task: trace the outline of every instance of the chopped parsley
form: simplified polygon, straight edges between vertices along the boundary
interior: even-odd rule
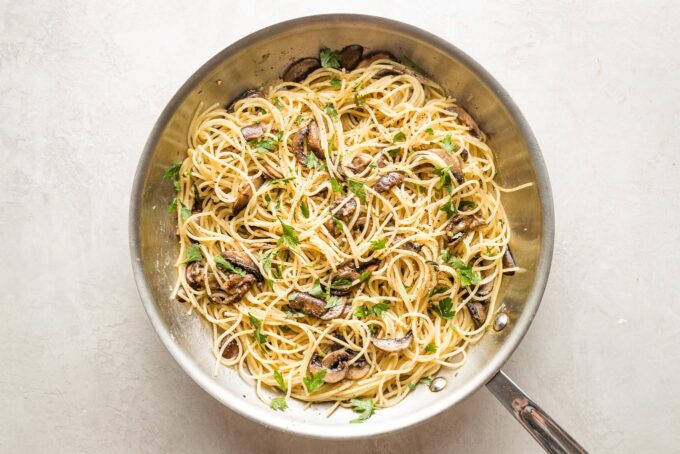
[[[171,201],[167,206],[167,211],[170,215],[171,214],[175,211],[176,211],[178,201],[176,197],[171,200]]]
[[[284,106],[281,102],[278,97],[276,97],[272,99],[272,103],[279,109],[283,109],[284,107]]]
[[[177,193],[180,189],[180,184],[178,180],[174,180],[173,183],[173,187]]]
[[[454,256],[449,254],[448,250],[445,249],[441,251],[441,258],[450,266],[455,269],[461,281],[461,285],[465,287],[476,284],[481,281],[481,276],[473,270],[471,265]]]
[[[267,342],[267,337],[260,332],[262,323],[262,320],[258,319],[251,314],[249,312],[249,319],[251,323],[251,324],[255,326],[254,332],[254,336],[258,343],[261,345]]]
[[[327,103],[324,105],[324,109],[326,113],[332,117],[336,118],[338,117],[338,113],[336,109],[333,105],[332,103]]]
[[[392,157],[390,158],[395,159],[397,155],[397,153],[401,150],[398,146],[397,148],[392,148],[385,151]]]
[[[366,202],[366,195],[364,186],[363,182],[356,180],[348,179],[348,189],[358,197],[362,202]]]
[[[265,276],[268,276],[267,280],[268,280],[271,286],[272,283],[270,277],[277,280],[281,278],[281,272],[280,268],[276,267],[272,268],[272,256],[274,256],[276,252],[275,250],[271,250],[268,252],[261,252],[258,258],[264,272]]]
[[[337,89],[341,88],[342,82],[341,80],[336,77],[333,77],[329,82],[331,86],[332,87]]]
[[[441,211],[445,212],[448,220],[458,213],[458,209],[452,205],[452,201],[450,199],[449,201],[441,205],[440,210]]]
[[[296,125],[300,125],[302,121],[302,116],[303,115],[299,114],[295,117],[294,122]]]
[[[430,343],[425,347],[425,351],[433,353],[437,352],[438,348],[438,346],[434,344]]]
[[[186,252],[185,259],[181,262],[186,264],[196,262],[202,260],[203,256],[199,245],[197,244],[192,244],[187,248]]]
[[[309,208],[306,202],[305,203],[304,201],[300,203],[300,210],[302,214],[305,218],[309,218],[310,215]]]
[[[295,231],[292,226],[285,224],[279,216],[278,219],[282,227],[283,232],[281,237],[277,241],[277,246],[285,242],[288,246],[292,246],[296,245],[300,243],[300,241]]]
[[[440,188],[445,188],[450,194],[453,190],[452,181],[452,176],[449,167],[435,167],[434,172],[440,179]]]
[[[428,297],[430,297],[434,296],[438,294],[442,294],[447,292],[449,290],[445,287],[438,287],[432,290],[428,293]]]
[[[270,407],[271,409],[276,410],[285,411],[288,407],[287,403],[285,398],[281,397],[276,397],[271,400]]]
[[[434,378],[434,375],[431,375],[420,380],[419,383],[424,384],[429,386],[432,382]]]
[[[308,292],[311,295],[317,298],[323,298],[325,294],[325,292],[321,284],[319,279],[316,279],[313,284],[311,288]]]
[[[331,295],[327,298],[325,308],[328,309],[341,305],[343,303],[343,299],[340,297],[335,295]]]
[[[406,136],[401,130],[394,135],[392,142],[395,143],[402,142],[406,140]]]
[[[329,49],[322,49],[319,54],[320,60],[322,67],[327,68],[339,69],[340,65],[341,57],[340,52],[336,51],[332,51]]]
[[[425,131],[427,134],[432,135],[434,134],[434,132],[432,128],[427,128]]]
[[[163,176],[163,180],[166,181],[177,177],[179,173],[180,168],[182,164],[182,162],[181,161],[173,164],[167,169]]]
[[[190,217],[192,213],[190,209],[183,205],[182,204],[181,213],[181,217],[183,221],[185,221]]]
[[[375,407],[372,398],[366,399],[351,399],[352,410],[360,415],[356,418],[351,420],[350,423],[362,423],[368,419],[373,415],[375,411]]]
[[[345,287],[350,285],[354,282],[348,279],[343,278],[341,279],[333,280],[331,284],[331,287],[336,288],[341,287]]]
[[[438,305],[432,305],[433,311],[439,315],[442,319],[446,320],[450,320],[456,315],[456,311],[452,310],[453,306],[452,299],[448,297],[441,300]]]
[[[229,262],[219,255],[215,255],[214,258],[215,261],[218,266],[228,272],[240,275],[245,276],[247,272],[240,268],[233,265]]]
[[[456,150],[457,146],[451,141],[451,138],[448,134],[444,139],[442,144],[443,146],[444,151],[449,154]]]
[[[364,282],[371,278],[372,272],[370,271],[369,271],[362,273],[359,277],[359,282],[363,283]]]
[[[386,246],[386,244],[384,240],[380,239],[372,241],[371,242],[371,249],[375,251],[376,250],[384,249]]]
[[[343,186],[340,184],[336,178],[331,178],[330,180],[332,191],[333,192],[340,193],[344,192]]]
[[[364,96],[359,96],[358,89],[358,87],[354,87],[354,101],[356,106],[359,107],[363,106],[367,103]]]
[[[311,169],[316,170],[321,170],[325,168],[326,166],[320,162],[316,155],[314,153],[310,153],[306,161],[305,166]]]
[[[252,140],[247,143],[256,148],[258,152],[263,153],[268,153],[275,150],[278,142],[274,139],[261,139],[257,141]]]
[[[303,382],[307,391],[311,393],[320,387],[324,384],[324,378],[326,374],[326,369],[322,369],[320,372],[315,373],[311,376],[307,376],[303,377]]]
[[[285,393],[287,389],[282,375],[278,370],[277,370],[273,372],[274,377],[277,383],[280,390]]]
[[[284,178],[274,179],[270,180],[271,184],[283,183],[287,183],[292,181],[295,180],[295,176],[289,176]]]
[[[391,309],[387,302],[383,301],[374,305],[370,307],[365,305],[358,306],[356,310],[354,315],[358,318],[365,318],[374,315],[382,318],[385,312],[387,312]]]
[[[473,209],[477,207],[477,205],[475,202],[467,200],[462,200],[459,204],[458,209],[461,210],[465,210],[468,208]]]

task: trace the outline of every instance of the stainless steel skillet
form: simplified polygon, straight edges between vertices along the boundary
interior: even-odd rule
[[[143,303],[155,330],[178,363],[197,383],[219,401],[240,414],[273,428],[310,437],[348,439],[387,433],[420,423],[461,401],[485,384],[543,447],[552,452],[583,452],[582,448],[557,425],[500,370],[526,333],[537,310],[548,278],[553,247],[554,225],[553,206],[549,180],[538,145],[522,114],[506,92],[481,66],[453,45],[427,32],[402,23],[370,16],[336,14],[301,18],[267,27],[242,39],[223,50],[194,73],[169,102],[154,127],[142,154],[133,185],[130,212],[130,244],[134,274]],[[223,370],[214,378],[210,330],[198,317],[186,314],[186,309],[169,298],[176,273],[173,265],[177,252],[174,217],[166,215],[165,206],[173,196],[171,186],[162,183],[162,173],[185,153],[187,128],[198,104],[224,103],[248,87],[266,85],[274,81],[290,62],[304,56],[316,55],[321,47],[338,48],[358,42],[368,50],[388,50],[399,57],[406,57],[422,67],[469,111],[489,136],[489,142],[496,155],[499,182],[506,187],[533,182],[530,188],[502,196],[513,233],[511,244],[516,260],[523,270],[504,280],[500,296],[502,304],[493,328],[469,353],[468,363],[457,372],[442,372],[449,385],[436,394],[421,386],[397,406],[382,410],[364,424],[347,424],[350,416],[341,411],[326,419],[323,404],[304,411],[301,404],[294,402],[286,413],[272,411],[257,400],[251,385],[243,381],[233,370]]]

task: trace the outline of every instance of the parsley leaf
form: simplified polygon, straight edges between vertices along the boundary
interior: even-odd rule
[[[310,215],[309,208],[306,202],[301,202],[300,205],[300,210],[302,214],[305,218],[309,218]]]
[[[434,134],[434,132],[432,128],[427,128],[425,131],[427,134],[432,135]]]
[[[260,329],[261,331],[262,320],[258,319],[251,314],[249,312],[249,317],[251,324],[255,325],[254,336],[255,338],[259,344],[263,344],[267,342],[267,338],[266,336],[261,334]]]
[[[458,213],[458,209],[452,205],[452,201],[450,199],[449,201],[441,205],[440,210],[441,211],[445,212],[447,216],[447,219],[449,219]]]
[[[390,305],[386,302],[381,302],[376,304],[371,308],[374,314],[377,316],[382,318],[384,313],[390,310]]]
[[[247,143],[256,148],[258,152],[263,153],[267,153],[275,150],[277,142],[275,139],[261,139],[257,141],[252,140]]]
[[[166,181],[177,177],[182,163],[181,161],[175,163],[169,167],[163,176],[163,181]]]
[[[178,192],[180,191],[180,184],[178,180],[174,180],[173,183],[173,187],[177,193]]]
[[[185,258],[181,263],[190,263],[202,260],[203,256],[199,245],[197,244],[192,244],[187,248]]]
[[[365,305],[361,305],[356,308],[354,315],[358,318],[364,318],[369,316],[370,314],[370,309]]]
[[[438,294],[446,293],[448,289],[445,287],[438,287],[432,290],[428,293],[428,297],[430,297],[434,296]]]
[[[468,208],[473,209],[477,207],[477,205],[475,202],[468,200],[462,200],[459,204],[458,209],[461,210],[465,210]]]
[[[329,309],[340,305],[343,303],[343,299],[340,297],[335,295],[331,295],[327,298],[327,302],[324,308]]]
[[[314,373],[311,377],[307,376],[303,377],[303,382],[307,391],[311,393],[320,387],[324,384],[324,378],[326,374],[326,369],[322,369],[320,372]]]
[[[288,176],[288,177],[276,179],[271,179],[270,182],[272,184],[283,183],[287,183],[291,181],[295,180],[295,176]]]
[[[359,96],[358,89],[358,87],[354,87],[354,101],[356,106],[359,107],[363,106],[367,103],[364,96]]]
[[[430,343],[425,347],[425,351],[433,353],[437,352],[438,348],[438,346],[434,344]]]
[[[349,179],[348,182],[348,186],[349,190],[357,196],[362,202],[366,202],[366,195],[364,185],[364,183],[360,181]]]
[[[444,139],[442,144],[443,148],[446,153],[451,154],[458,147],[453,143],[452,143],[450,135],[447,135]]]
[[[272,99],[272,103],[279,109],[283,109],[284,107],[284,106],[281,102],[278,97],[276,97]]]
[[[457,273],[461,281],[461,285],[465,287],[476,284],[481,281],[481,276],[473,270],[471,265],[466,263],[460,259],[449,254],[448,250],[442,250],[441,256],[444,261],[453,268],[457,270]]]
[[[344,191],[343,187],[338,181],[336,178],[331,178],[330,180],[332,191],[332,192],[339,193],[343,193]]]
[[[402,142],[406,140],[406,136],[401,130],[394,135],[393,140],[392,142],[395,143]]]
[[[336,77],[333,77],[329,82],[331,86],[332,87],[337,89],[341,88],[342,82],[341,80]]]
[[[372,272],[370,271],[369,271],[362,273],[359,277],[359,282],[363,283],[364,282],[371,278]]]
[[[375,411],[375,407],[372,398],[366,399],[351,399],[352,408],[354,412],[359,413],[359,416],[355,419],[351,420],[350,423],[361,423],[367,420],[373,415]]]
[[[331,287],[336,288],[341,287],[345,287],[351,285],[352,285],[353,281],[349,279],[344,278],[340,278],[342,279],[333,280],[331,284]]]
[[[280,390],[285,393],[286,391],[286,386],[282,375],[277,369],[273,374],[276,381]]]
[[[299,114],[295,117],[294,122],[296,125],[300,125],[302,121],[302,116],[303,115]]]
[[[340,232],[343,230],[343,224],[341,220],[335,217],[332,217],[335,229]]]
[[[433,305],[432,307],[433,311],[439,315],[442,319],[449,320],[453,318],[456,314],[456,312],[452,310],[453,306],[452,299],[448,297],[443,299],[442,299],[438,305]]]
[[[429,386],[432,382],[434,378],[434,375],[432,375],[421,379],[419,382],[419,383],[424,384]]]
[[[327,68],[339,69],[340,65],[341,57],[340,52],[336,51],[332,51],[329,49],[322,49],[319,56],[322,67]]]
[[[288,246],[292,246],[296,245],[300,243],[300,241],[295,231],[292,226],[285,224],[279,216],[278,219],[282,227],[283,231],[282,235],[277,241],[277,246],[285,242]]]
[[[386,246],[386,244],[384,240],[380,239],[372,241],[371,242],[371,249],[375,251],[376,250],[384,249]]]
[[[278,410],[285,411],[288,407],[286,400],[282,397],[277,397],[272,399],[270,404],[270,408],[274,410]]]
[[[307,158],[305,165],[306,167],[315,170],[322,170],[327,167],[326,166],[325,164],[322,164],[314,153],[310,153],[308,157]]]
[[[176,197],[171,200],[167,207],[167,211],[170,215],[171,214],[176,211],[178,201]]]
[[[336,109],[333,105],[332,103],[327,103],[324,105],[324,109],[327,114],[331,116],[336,118],[338,117],[338,113]]]
[[[322,287],[319,279],[316,279],[313,284],[311,288],[308,292],[311,295],[317,298],[322,298],[325,294],[325,292]]]
[[[181,216],[182,220],[186,221],[191,215],[192,213],[190,209],[185,206],[182,206],[181,212]]]
[[[449,167],[435,167],[434,172],[440,179],[440,188],[445,188],[450,194],[452,191],[452,178],[451,173]]]
[[[391,156],[392,159],[395,159],[397,155],[397,153],[401,150],[398,146],[397,148],[393,148],[385,151]]]
[[[219,255],[215,255],[214,258],[215,261],[218,266],[219,267],[231,273],[240,275],[245,276],[247,272],[242,269],[233,265],[229,262]]]
[[[382,318],[385,312],[389,311],[390,307],[388,303],[383,301],[374,305],[371,307],[365,305],[361,305],[356,308],[354,315],[358,318],[365,318],[370,316],[375,315]]]
[[[276,255],[276,251],[272,249],[271,251],[265,252],[260,253],[258,259],[261,265],[265,275],[272,284],[271,279],[269,279],[269,276],[274,279],[281,279],[281,272],[280,268],[272,266],[272,257]]]

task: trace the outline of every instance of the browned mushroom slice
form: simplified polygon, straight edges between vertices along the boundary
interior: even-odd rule
[[[484,297],[488,296],[492,291],[494,286],[494,281],[493,279],[479,286],[479,287],[476,293],[477,296]]]
[[[508,247],[502,258],[502,264],[504,269],[503,274],[510,275],[514,275],[516,271],[512,270],[505,271],[508,269],[516,268],[517,266],[512,253],[509,246]]]
[[[461,184],[465,181],[462,170],[462,164],[458,156],[454,154],[450,154],[443,150],[437,149],[432,152],[444,161],[454,177],[459,184]]]
[[[228,251],[221,254],[224,259],[233,265],[255,276],[256,280],[261,283],[265,281],[258,267],[248,255],[242,252],[236,251]]]
[[[462,237],[468,232],[484,225],[484,221],[479,215],[463,215],[459,214],[449,220],[446,226],[446,237],[449,244],[454,245],[459,242]]]
[[[381,177],[374,186],[375,191],[379,193],[387,192],[393,187],[402,183],[404,179],[404,175],[399,172],[389,172],[389,173]]]
[[[322,365],[321,364],[321,357],[316,353],[314,353],[310,361],[308,366],[308,370],[313,374],[315,374],[319,372],[324,369]]]
[[[331,287],[331,294],[341,296],[350,294],[359,283],[358,281],[362,273],[373,271],[379,267],[380,260],[373,258],[366,262],[360,263],[357,267],[352,259],[340,265],[336,274],[333,276],[332,283],[335,283],[339,281],[347,281],[352,284]]]
[[[284,72],[282,76],[283,81],[288,82],[298,82],[302,80],[313,71],[321,66],[319,59],[311,57],[306,57],[292,63]]]
[[[321,147],[320,131],[318,126],[315,120],[312,120],[309,124],[307,128],[307,145],[314,153],[318,158],[323,159],[324,157],[323,151]]]
[[[326,372],[324,379],[324,383],[336,383],[342,381],[346,376],[348,371],[347,360],[350,358],[346,351],[341,349],[330,353],[324,357],[321,363]]]
[[[477,328],[483,325],[487,317],[487,310],[486,306],[483,302],[477,301],[469,301],[466,305],[475,324]]]
[[[259,90],[255,89],[247,89],[234,99],[228,104],[226,109],[228,112],[232,112],[234,107],[235,103],[243,99],[252,98],[265,98],[264,94]]]
[[[340,61],[341,67],[351,71],[351,70],[355,69],[361,59],[363,52],[363,48],[361,45],[353,44],[354,45],[349,45],[340,50]]]
[[[311,315],[317,317],[321,317],[326,311],[326,301],[322,300],[304,292],[294,292],[288,295],[289,304],[292,308],[301,312],[307,315]]]
[[[228,274],[217,291],[211,293],[211,302],[218,304],[231,304],[240,301],[242,298],[251,288],[257,281],[253,275],[247,274],[243,276],[236,274]]]
[[[414,242],[410,241],[406,241],[406,242],[400,245],[399,248],[412,251],[412,252],[419,253],[422,249],[424,245]],[[397,234],[394,238],[393,243],[398,243],[402,241],[405,237],[401,234]]]
[[[303,127],[293,134],[291,135],[290,139],[292,151],[296,159],[300,164],[305,165],[307,164],[307,156],[305,153],[304,148],[306,137],[308,133],[308,127]]]
[[[324,314],[319,317],[322,320],[331,320],[339,318],[344,317],[345,307],[347,303],[346,298],[342,298],[341,304],[332,307],[327,309]]]
[[[370,163],[373,159],[373,157],[367,154],[360,154],[353,158],[350,165],[346,166],[356,173],[359,173],[366,169],[366,168]]]
[[[366,376],[369,372],[371,367],[369,363],[363,358],[361,358],[354,363],[349,366],[347,373],[346,378],[352,380],[357,380],[362,378]]]
[[[412,330],[409,330],[407,334],[400,338],[383,338],[383,339],[372,337],[371,341],[375,347],[381,350],[388,352],[398,352],[408,348],[411,343],[413,336]]]
[[[374,62],[382,59],[386,59],[394,61],[398,61],[398,59],[391,53],[387,51],[375,51],[365,55],[360,61],[357,66],[357,68],[363,68],[369,66]]]
[[[355,222],[353,226],[353,229],[359,231],[363,230],[367,222],[367,216],[360,216]]]
[[[185,273],[187,283],[193,288],[197,290],[202,290],[206,288],[204,278],[207,274],[208,286],[212,289],[217,289],[219,286],[213,273],[209,272],[205,272],[205,267],[199,262],[193,262],[186,266]]]
[[[232,216],[235,216],[247,206],[249,202],[253,195],[253,188],[248,184],[241,189],[240,194],[234,204],[232,212]],[[264,177],[261,175],[252,180],[253,185],[256,190],[260,188],[265,181]]]
[[[388,76],[396,76],[405,74],[405,72],[398,68],[393,68],[395,67],[387,69],[383,69],[377,72],[377,73],[372,77],[377,79]]]
[[[251,140],[256,139],[262,136],[265,132],[264,126],[261,124],[252,124],[241,128],[241,132],[245,140]]]
[[[336,227],[335,219],[341,220],[345,223],[349,221],[356,209],[356,202],[354,198],[348,197],[334,204],[331,208],[331,217],[325,224],[326,227],[331,235],[335,236],[340,233]]]
[[[235,339],[232,339],[226,346],[223,351],[222,353],[222,357],[226,359],[231,359],[235,357],[238,353],[239,350],[238,345]]]
[[[459,106],[452,106],[446,109],[457,114],[459,120],[466,126],[470,129],[471,134],[479,139],[483,139],[483,134],[481,130],[476,122],[472,117],[466,110]]]

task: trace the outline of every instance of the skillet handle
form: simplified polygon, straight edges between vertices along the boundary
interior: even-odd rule
[[[543,448],[548,453],[572,454],[588,452],[582,447],[551,418],[501,370],[487,383],[487,387],[502,404]]]

